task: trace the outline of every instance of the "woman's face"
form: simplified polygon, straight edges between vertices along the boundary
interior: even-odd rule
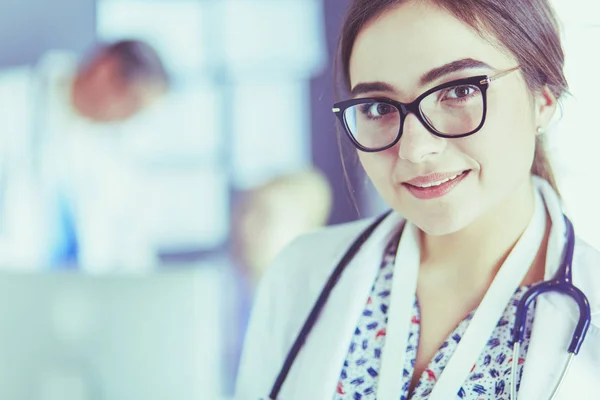
[[[493,82],[487,92],[488,108],[486,122],[482,129],[473,136],[457,139],[444,139],[432,135],[412,113],[405,119],[402,137],[395,147],[376,153],[359,152],[361,163],[381,195],[395,210],[429,234],[438,235],[453,233],[467,226],[480,216],[498,206],[529,183],[530,171],[534,154],[537,128],[546,126],[554,111],[555,101],[546,89],[535,96],[528,89],[519,70]],[[506,51],[484,39],[479,34],[447,12],[426,3],[408,2],[387,12],[364,27],[355,42],[349,66],[351,88],[356,97],[384,97],[409,104],[429,88],[454,80],[479,75],[491,75],[518,66],[517,61]],[[463,173],[455,181],[425,190],[414,187],[439,183],[443,179]],[[440,72],[433,80],[422,79],[433,70]]]

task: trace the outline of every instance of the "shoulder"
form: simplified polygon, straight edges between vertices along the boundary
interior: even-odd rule
[[[600,251],[589,244],[580,238],[577,238],[575,246],[574,263],[574,269],[577,273],[584,274],[581,278],[589,278],[596,283],[596,281],[600,281]],[[577,265],[582,265],[578,269]]]
[[[287,281],[294,281],[298,284],[298,280],[326,278],[354,241],[373,223],[374,219],[370,218],[347,223],[326,227],[302,236],[295,240],[280,253],[266,272],[262,280],[262,285],[266,286]]]
[[[600,270],[600,251],[591,245],[581,238],[577,237],[576,240],[575,257],[582,259],[582,261],[596,264]]]
[[[592,313],[596,312],[600,314],[600,251],[581,239],[577,237],[575,249],[573,272],[575,281],[578,287],[585,293],[589,300],[592,308]]]
[[[324,228],[297,239],[282,252],[264,274],[256,293],[246,337],[237,380],[236,399],[248,399],[259,398],[267,393],[274,381],[295,338],[329,275],[348,248],[374,220],[362,220],[355,222]]]
[[[358,221],[327,227],[299,237],[284,249],[267,269],[260,281],[256,294],[254,309],[258,312],[263,308],[267,307],[272,316],[278,313],[286,315],[283,319],[289,320],[294,315],[305,315],[308,311],[334,269],[350,247],[365,230],[373,223],[375,219],[364,219]]]

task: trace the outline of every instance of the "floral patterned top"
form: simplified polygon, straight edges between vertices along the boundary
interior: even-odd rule
[[[364,310],[359,319],[347,356],[343,365],[334,400],[357,400],[376,399],[377,378],[380,367],[380,359],[386,335],[387,313],[389,307],[395,258],[398,245],[397,235],[387,246],[379,272]],[[510,396],[510,387],[512,356],[512,329],[516,306],[528,287],[520,287],[506,308],[486,346],[482,351],[477,362],[457,394],[455,399],[478,400],[489,399],[508,400]],[[415,299],[407,348],[407,357],[402,378],[403,382],[403,392],[400,400],[426,400],[465,332],[474,314],[474,310],[463,320],[443,343],[420,378],[410,397],[409,390],[416,360],[420,331],[420,314],[418,301]],[[529,307],[527,318],[526,333],[520,354],[517,386],[518,390],[526,354],[528,350],[535,307]]]

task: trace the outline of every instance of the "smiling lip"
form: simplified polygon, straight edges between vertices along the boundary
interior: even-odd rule
[[[456,177],[466,171],[464,170],[455,172],[447,173],[437,173],[426,176],[420,177],[415,178],[405,182],[404,183],[412,186],[421,187],[430,185],[434,183],[443,181],[452,178]]]
[[[442,173],[434,174],[424,177],[419,177],[403,183],[403,184],[412,195],[419,199],[423,199],[424,200],[438,198],[446,195],[469,175],[470,170],[465,170],[467,171],[448,173]]]

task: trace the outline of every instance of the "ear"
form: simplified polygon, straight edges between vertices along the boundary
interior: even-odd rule
[[[535,126],[540,134],[545,132],[553,117],[557,109],[558,101],[556,97],[548,87],[549,86],[545,86],[534,95]]]

